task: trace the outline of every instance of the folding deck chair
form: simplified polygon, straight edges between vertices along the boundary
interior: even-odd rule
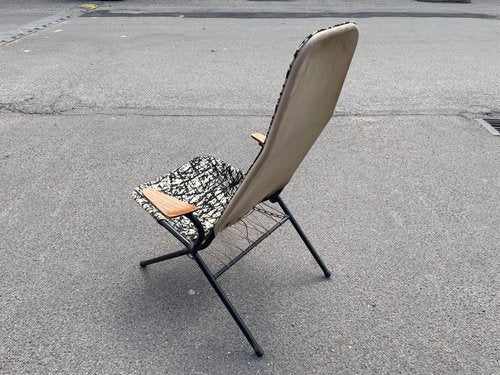
[[[139,186],[133,192],[134,199],[179,241],[184,245],[184,249],[155,258],[140,262],[141,267],[185,255],[194,259],[253,348],[257,356],[262,356],[262,350],[216,280],[222,274],[285,222],[289,220],[328,279],[331,273],[309,241],[283,200],[280,194],[317,138],[332,116],[357,43],[358,31],[355,23],[345,23],[313,33],[300,45],[289,68],[285,82],[266,136],[256,133],[251,135],[261,146],[260,152],[246,174],[219,159],[209,156],[196,157],[165,176]],[[212,271],[202,255],[218,235],[239,226],[238,233],[246,238],[248,247],[240,248],[236,256],[230,257],[218,271]],[[254,240],[247,239],[252,228],[257,236]],[[264,226],[259,218],[269,219],[268,226]]]

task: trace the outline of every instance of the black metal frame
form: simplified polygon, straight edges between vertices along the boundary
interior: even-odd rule
[[[267,199],[273,203],[278,203],[286,216],[258,238],[230,262],[215,273],[212,272],[200,255],[199,251],[208,247],[214,238],[213,231],[206,236],[202,225],[196,217],[191,213],[185,215],[193,224],[198,232],[198,236],[194,244],[191,243],[170,226],[165,219],[158,222],[175,236],[185,247],[185,249],[140,262],[140,266],[143,267],[155,263],[185,255],[191,255],[198,265],[244,335],[254,350],[256,355],[261,358],[263,351],[222,289],[217,280],[221,275],[247,254],[261,242],[284,223],[289,220],[322,270],[326,278],[330,278],[331,274],[319,255],[310,242],[294,217],[279,195],[280,191],[277,194]]]

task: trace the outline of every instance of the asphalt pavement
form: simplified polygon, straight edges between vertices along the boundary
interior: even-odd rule
[[[41,19],[79,8],[80,1],[25,1],[0,3],[0,34],[11,33],[15,40],[0,46],[0,373],[5,374],[359,374],[497,374],[500,367],[499,237],[500,137],[491,135],[476,119],[500,115],[499,63],[500,3],[486,0],[463,4],[442,4],[411,1],[227,1],[96,1],[97,9],[35,30],[29,36],[16,35],[16,30]],[[138,261],[179,249],[179,244],[130,198],[133,187],[166,173],[196,155],[213,155],[245,170],[259,150],[248,134],[266,131],[291,58],[299,42],[314,30],[348,19],[358,22],[361,38],[335,116],[284,191],[283,196],[334,275],[326,281],[291,226],[285,225],[221,278],[222,285],[265,351],[263,358],[257,358],[196,265],[186,257],[139,269]]]

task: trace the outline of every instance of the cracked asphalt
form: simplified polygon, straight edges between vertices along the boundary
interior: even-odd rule
[[[434,4],[400,0],[367,1],[217,2],[140,0],[96,3],[100,12],[72,18],[0,47],[0,374],[306,374],[497,374],[500,367],[499,231],[500,138],[492,135],[475,120],[487,115],[500,117],[499,64],[500,6],[496,1],[478,0],[470,4]],[[193,156],[211,154],[245,170],[259,151],[248,134],[266,130],[289,63],[298,44],[308,33],[346,19],[299,16],[313,13],[359,14],[360,41],[334,117],[282,195],[333,273],[327,282],[290,226],[285,225],[223,276],[221,283],[266,353],[258,360],[193,261],[185,257],[140,270],[138,261],[179,249],[179,244],[131,200],[132,188],[172,170]],[[0,1],[0,34],[79,5],[76,1]],[[284,17],[267,18],[276,11]]]

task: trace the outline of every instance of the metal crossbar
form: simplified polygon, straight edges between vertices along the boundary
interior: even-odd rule
[[[238,255],[234,258],[225,266],[218,270],[215,274],[215,278],[219,277],[226,271],[235,264],[253,249],[273,232],[289,219],[288,216],[280,221],[262,235],[254,242],[250,245]]]

